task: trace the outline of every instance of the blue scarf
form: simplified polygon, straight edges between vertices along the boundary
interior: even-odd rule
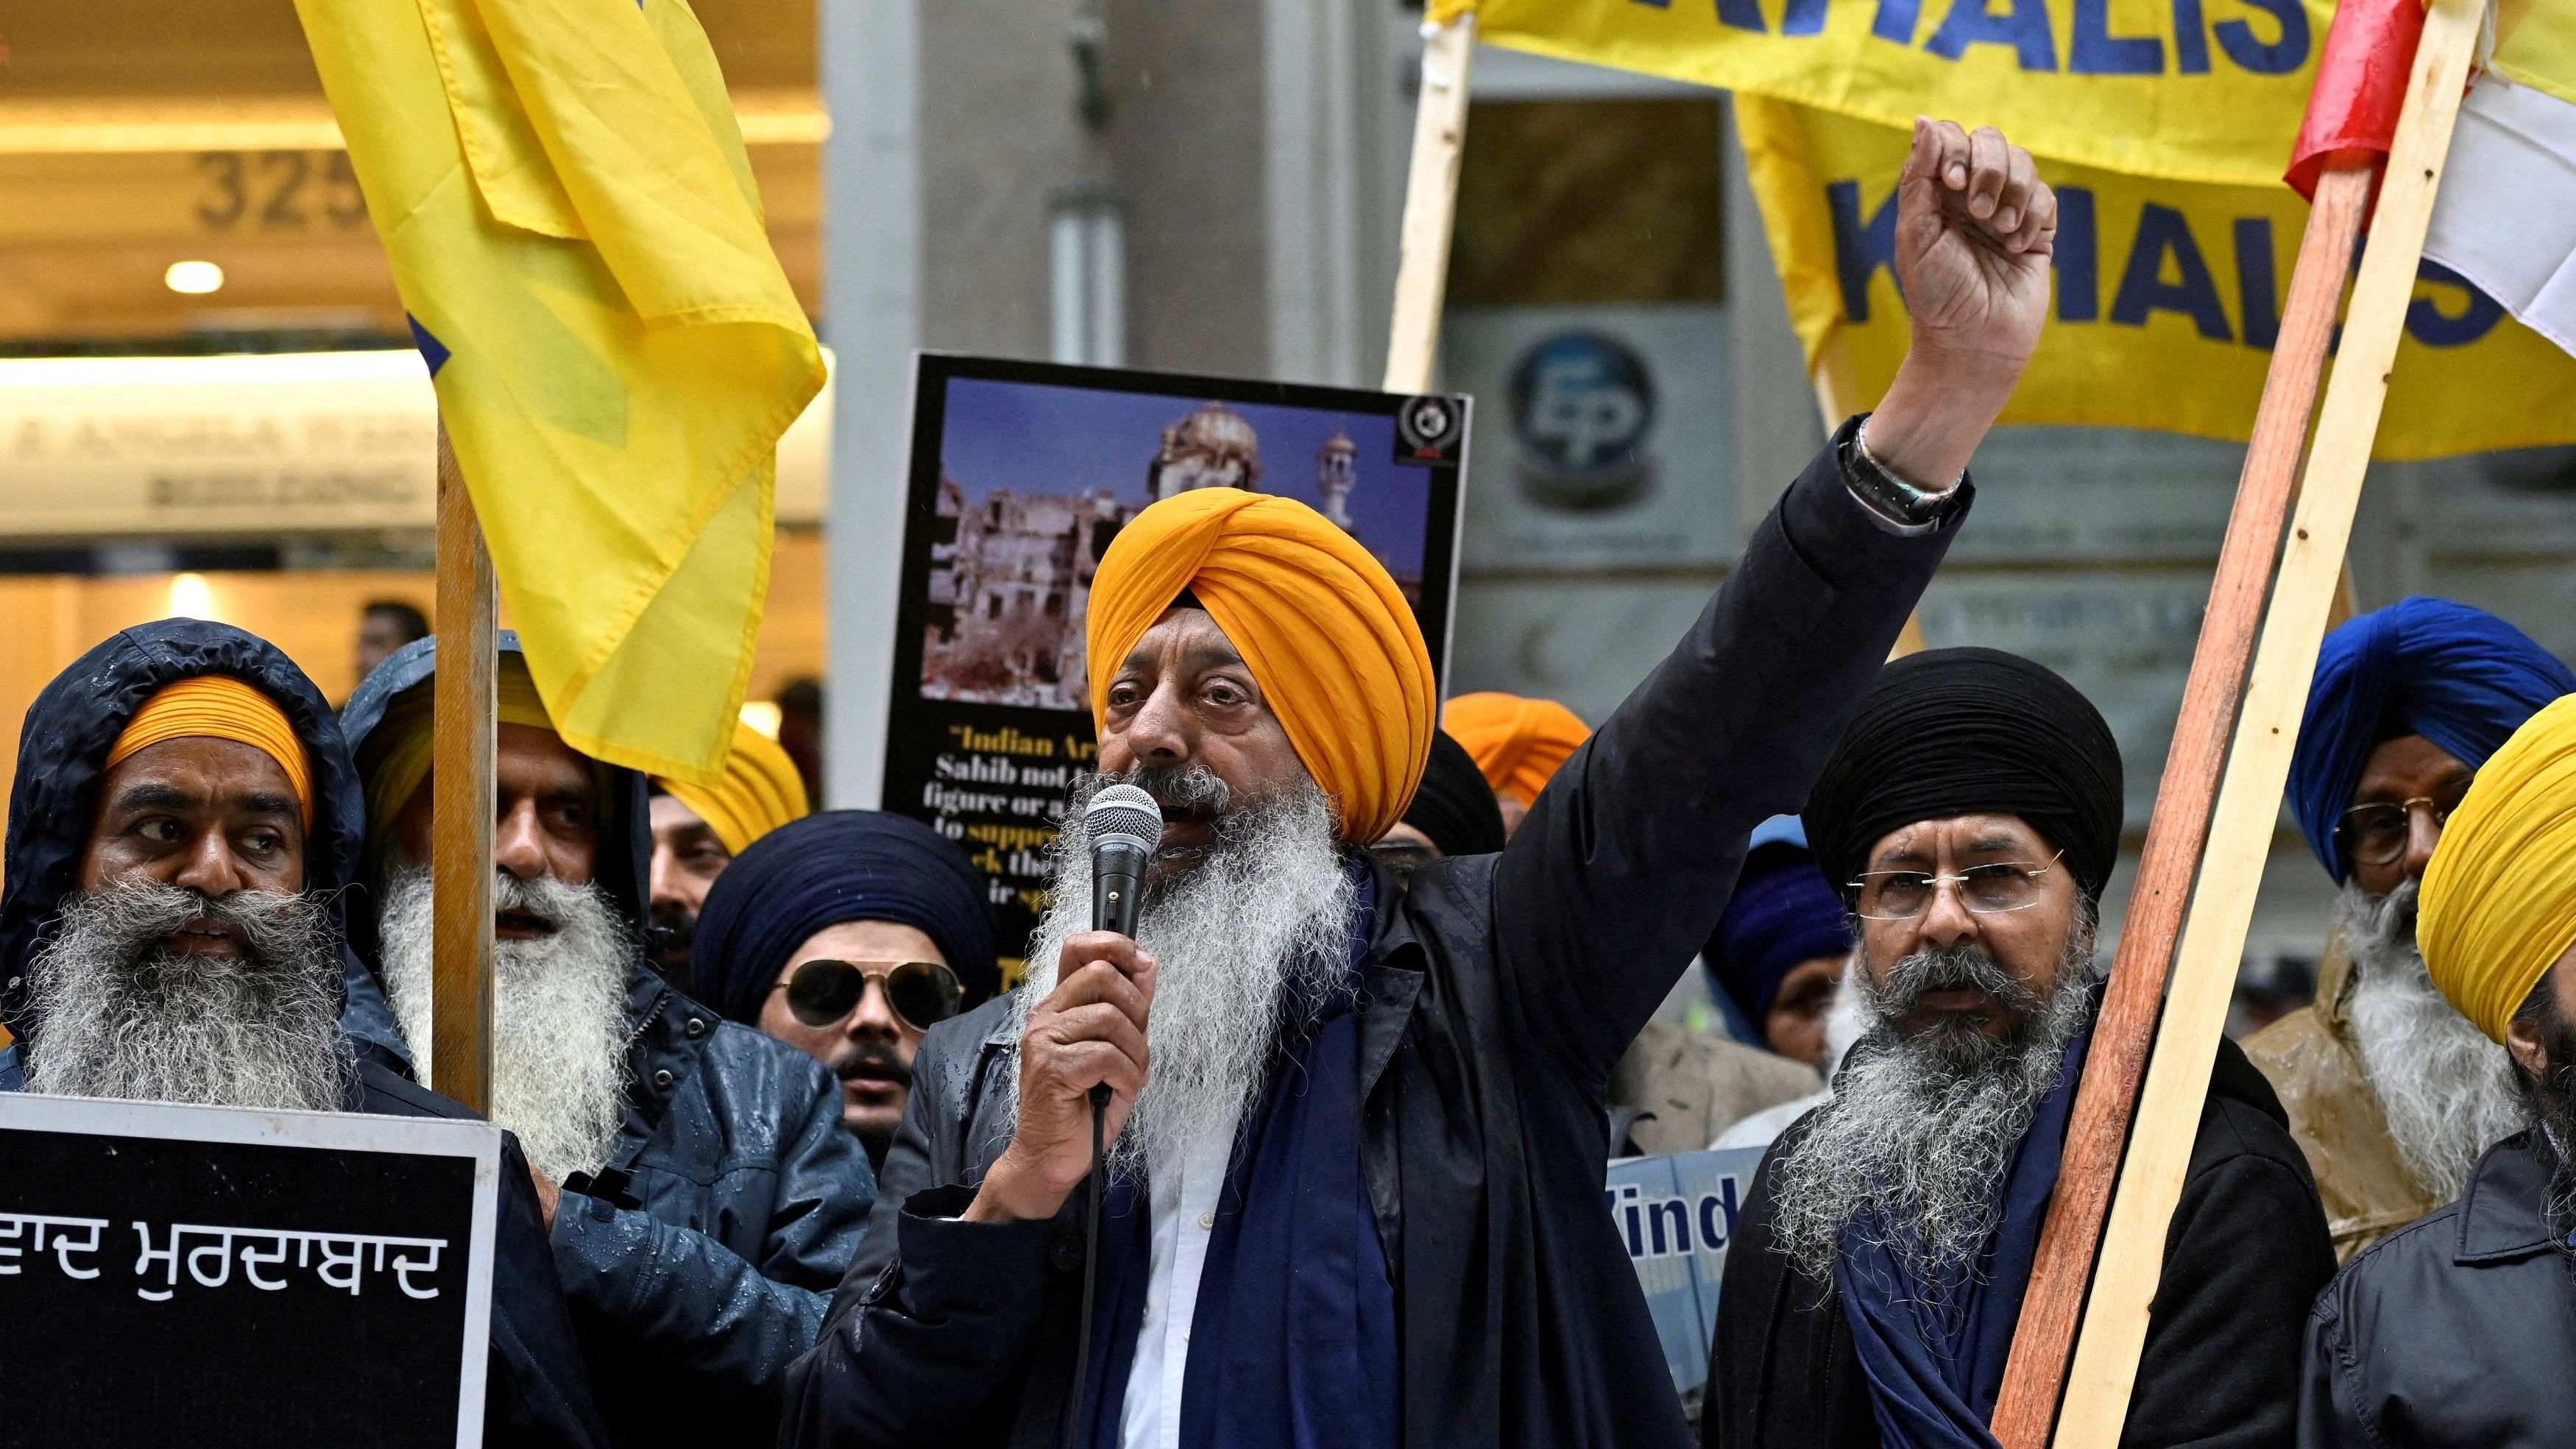
[[[2057,1181],[2068,1119],[2090,1040],[2089,1025],[2065,1050],[2058,1076],[2014,1155],[2000,1194],[2000,1222],[1982,1251],[1969,1263],[1928,1283],[1917,1278],[1894,1248],[1846,1240],[1836,1257],[1835,1279],[1860,1366],[1867,1379],[1882,1443],[1891,1449],[1995,1449],[1988,1426],[2005,1369],[2048,1205]]]
[[[1400,1439],[1401,1408],[1395,1293],[1362,1171],[1360,1135],[1360,966],[1374,905],[1373,879],[1365,874],[1345,973],[1320,1002],[1308,1001],[1303,1035],[1280,1046],[1260,1096],[1239,1126],[1196,1298],[1183,1380],[1179,1444],[1187,1449],[1394,1449]],[[1088,1412],[1079,1439],[1097,1449],[1117,1449],[1125,1391],[1145,1310],[1151,1259],[1151,1201],[1132,1181],[1114,1180],[1105,1192],[1100,1289],[1094,1320],[1095,1361],[1085,1395]]]

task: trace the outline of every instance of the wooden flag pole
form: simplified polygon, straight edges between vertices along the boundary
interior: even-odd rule
[[[436,657],[434,692],[432,871],[434,914],[431,1088],[479,1113],[489,1114],[492,1070],[494,767],[497,698],[496,577],[474,508],[442,419],[437,436]]]
[[[2188,890],[2202,852],[2271,572],[2285,527],[2341,293],[2376,167],[2365,161],[2321,176],[2292,279],[2286,310],[2247,454],[2112,972],[2067,1137],[2058,1190],[2052,1201],[1991,1428],[2005,1449],[2035,1449],[2047,1443],[2095,1255],[2173,958]]]
[[[1427,38],[1422,57],[1417,117],[1407,185],[1384,390],[1403,394],[1426,393],[1432,385],[1453,229],[1476,21],[1472,10]]]
[[[2432,0],[2303,478],[2295,464],[2323,341],[2314,297],[2342,281],[2350,240],[2318,235],[2367,201],[2367,171],[2330,170],[2323,179],[2291,290],[2298,334],[2286,316],[2154,820],[2084,1081],[1994,1427],[2006,1449],[2115,1445],[2122,1431],[2173,1211],[2178,1199],[2326,623],[2481,17],[2481,0]],[[2296,498],[2276,575],[2249,672],[2242,663],[2271,550],[2239,530],[2250,510],[2275,510],[2295,484]],[[2209,785],[2242,677],[2242,704],[2211,807]],[[2062,1349],[2079,1308],[2082,1317],[2071,1366]],[[2159,1020],[2156,1003],[2170,973],[2172,990]]]

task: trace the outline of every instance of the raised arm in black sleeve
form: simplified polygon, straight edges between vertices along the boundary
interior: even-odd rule
[[[1679,646],[1554,777],[1504,851],[1494,879],[1498,967],[1508,988],[1533,1005],[1527,1024],[1579,1070],[1602,1079],[1687,965],[1723,910],[1752,827],[1771,815],[1797,811],[1856,703],[1888,654],[1967,510],[1970,484],[1937,528],[1907,537],[1853,495],[1839,461],[1855,425],[1847,423],[1765,518],[1727,579]]]

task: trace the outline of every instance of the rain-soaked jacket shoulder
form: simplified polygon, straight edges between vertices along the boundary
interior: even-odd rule
[[[78,878],[107,754],[142,705],[171,682],[212,674],[230,675],[256,687],[282,711],[309,754],[315,813],[305,844],[305,889],[322,897],[337,929],[345,981],[367,981],[347,943],[349,892],[363,846],[363,799],[351,758],[328,706],[302,670],[268,642],[228,625],[190,620],[167,620],[122,631],[92,649],[43,689],[25,717],[7,827],[5,890],[0,890],[0,1016],[19,1043],[0,1055],[0,1091],[21,1089],[23,1054],[41,1047],[42,1023],[28,1010],[27,970]],[[505,1136],[502,1200],[494,1279],[485,1443],[504,1449],[605,1444],[566,1307],[544,1242],[542,1218],[515,1139]],[[363,1060],[346,1110],[396,1116],[471,1116],[464,1108]]]
[[[818,1339],[829,1296],[858,1248],[877,1192],[859,1142],[842,1127],[839,1084],[814,1059],[671,990],[648,966],[638,936],[627,970],[628,1090],[625,1119],[607,1168],[565,1184],[550,1239],[612,1439],[621,1446],[769,1442],[788,1364]],[[595,877],[629,923],[646,920],[649,844],[643,776],[603,766],[607,797]],[[433,680],[436,641],[426,639],[400,649],[358,686],[340,716],[352,756],[369,761],[368,741],[398,697]],[[347,1026],[392,1061],[407,1061],[401,1035],[374,979],[352,997]],[[373,918],[353,924],[353,941],[371,973],[381,961]],[[502,632],[501,652],[520,652],[515,634]]]

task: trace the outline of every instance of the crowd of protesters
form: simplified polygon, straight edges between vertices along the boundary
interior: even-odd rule
[[[1302,504],[1221,488],[1147,508],[1100,560],[1085,619],[1100,768],[1065,819],[1050,907],[1008,992],[984,880],[940,832],[893,813],[813,810],[797,760],[746,729],[715,785],[653,780],[582,756],[558,734],[510,636],[498,657],[492,1116],[506,1131],[484,1442],[494,1445],[1682,1445],[1693,1436],[1600,1187],[1610,1157],[1767,1144],[1729,1248],[1698,1439],[1721,1446],[1984,1446],[2057,1173],[2109,956],[2099,908],[2121,848],[2124,762],[2095,706],[2044,666],[1983,648],[1886,657],[1974,500],[1966,464],[2027,361],[2047,299],[2055,199],[2000,136],[1922,123],[1901,189],[1896,242],[1915,347],[1879,410],[1845,425],[1782,498],[1680,646],[1596,732],[1550,701],[1438,693],[1412,612],[1378,560]],[[2124,1444],[2342,1446],[2576,1444],[2576,1407],[2549,1388],[2576,1350],[2576,839],[2576,675],[2503,620],[2444,600],[2407,599],[2328,637],[2298,743],[2290,806],[2341,897],[2315,1000],[2215,1058],[2139,1362]],[[110,637],[52,682],[29,711],[11,797],[0,921],[0,1090],[332,1112],[462,1115],[418,1082],[430,1025],[433,639],[395,640],[337,713],[278,649],[231,626],[173,619]],[[1165,816],[1133,938],[1094,930],[1082,799],[1106,780],[1145,786]],[[1725,1031],[1655,1022],[1659,1003],[1697,971]]]

